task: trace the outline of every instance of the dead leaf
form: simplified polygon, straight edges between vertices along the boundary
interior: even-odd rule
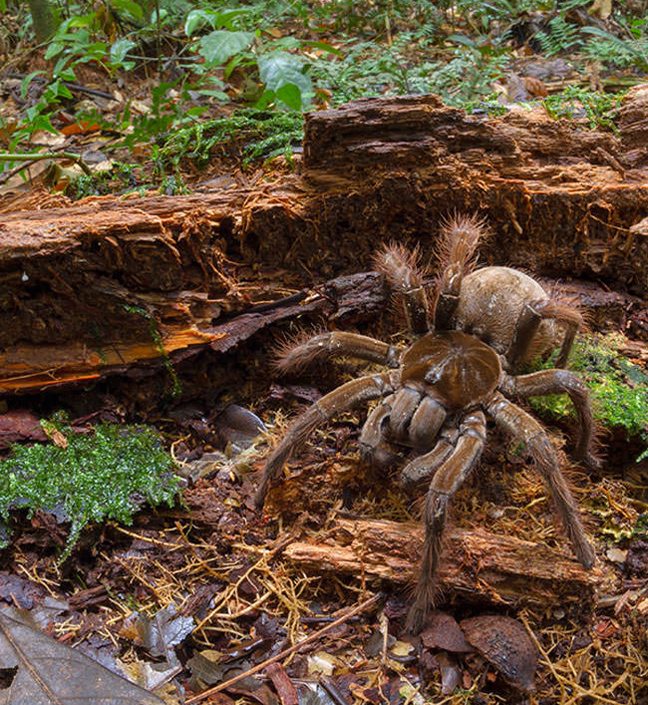
[[[153,656],[162,656],[170,659],[174,647],[178,645],[193,631],[195,624],[193,617],[178,616],[177,608],[174,604],[170,604],[158,611],[152,619],[143,613],[137,613],[135,619],[135,627],[139,641],[148,651]]]
[[[29,411],[17,409],[0,415],[0,448],[7,448],[10,444],[25,441],[47,442],[48,438],[40,423],[40,419]]]
[[[0,690],[0,701],[5,705],[78,705],[83,702],[95,705],[164,705],[164,701],[105,668],[80,652],[53,639],[27,624],[0,612],[0,666],[5,669],[17,669],[12,682],[7,688]]]
[[[463,620],[460,624],[468,642],[488,661],[497,669],[512,686],[524,691],[531,691],[534,686],[534,677],[538,662],[538,654],[536,648],[523,625],[515,619],[497,615],[484,615]]]
[[[451,615],[438,611],[432,613],[425,629],[421,634],[421,640],[423,645],[430,649],[436,649],[443,650],[455,653],[466,653],[474,650],[468,643],[458,623]]]

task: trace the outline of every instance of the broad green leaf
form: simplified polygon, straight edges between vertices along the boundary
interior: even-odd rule
[[[140,21],[144,21],[144,16],[142,7],[137,3],[132,0],[112,0],[113,3],[116,9],[124,11],[129,14],[136,19]]]
[[[230,57],[243,51],[254,41],[255,34],[251,32],[220,30],[216,30],[201,38],[198,53],[204,57],[206,62],[213,66],[219,66],[226,62]]]
[[[136,42],[126,38],[122,38],[113,43],[110,49],[110,57],[113,62],[122,64],[127,54],[133,47],[137,46]],[[132,64],[134,62],[128,62]]]
[[[62,42],[57,42],[53,41],[49,43],[49,44],[46,50],[44,58],[48,60],[56,56],[60,53],[66,48],[66,44]]]
[[[280,51],[275,51],[261,56],[258,61],[260,77],[267,89],[277,92],[284,86],[291,84],[299,90],[301,97],[301,109],[307,108],[310,103],[313,91],[310,79],[303,71],[303,61],[300,57]],[[295,94],[291,93],[288,98]]]
[[[302,109],[302,92],[295,84],[287,83],[282,86],[275,91],[277,97],[287,105],[291,109],[297,112]]]
[[[212,22],[214,13],[208,13],[204,10],[194,9],[189,12],[186,18],[184,26],[184,32],[187,37],[191,37],[194,31],[207,23],[213,27],[214,25]]]

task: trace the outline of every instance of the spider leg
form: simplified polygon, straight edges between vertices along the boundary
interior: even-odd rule
[[[462,278],[473,269],[475,261],[474,257],[476,248],[485,231],[484,223],[476,217],[456,216],[442,226],[439,248],[439,257],[443,267],[439,282],[438,296],[433,309],[433,320],[436,330],[447,330],[451,328],[451,324],[459,301]]]
[[[316,361],[339,357],[350,357],[381,364],[391,368],[399,367],[402,349],[367,336],[349,332],[335,331],[317,335],[296,344],[289,342],[283,345],[278,355],[277,368],[281,373],[299,371]]]
[[[556,452],[541,424],[525,411],[508,400],[501,394],[496,392],[489,401],[487,411],[494,419],[497,425],[516,438],[521,440],[525,443],[531,457],[549,488],[558,514],[578,560],[587,569],[591,568],[595,560],[595,552],[585,536],[583,525],[567,482],[560,469]]]
[[[413,633],[419,633],[426,623],[430,609],[433,604],[438,583],[438,570],[443,532],[445,525],[448,502],[479,460],[485,441],[485,418],[481,410],[465,415],[460,426],[455,448],[442,463],[432,478],[426,498],[424,513],[425,535],[417,585],[415,591],[414,603],[408,615],[406,629]]]
[[[390,244],[376,257],[376,267],[384,273],[394,292],[400,296],[408,324],[408,330],[417,337],[425,334],[429,331],[428,302],[423,283],[424,271],[420,268],[418,263],[419,257],[418,250],[410,251],[397,244]]]
[[[560,305],[549,299],[538,299],[526,303],[520,313],[516,324],[514,336],[506,356],[511,369],[514,370],[526,358],[536,332],[543,319],[552,319],[565,326],[565,331],[559,355],[556,362],[556,367],[563,367],[566,363],[574,341],[576,333],[583,323],[582,315],[575,309]]]
[[[352,380],[335,389],[316,402],[297,418],[283,438],[271,453],[265,465],[255,497],[255,504],[259,509],[263,506],[270,484],[279,474],[285,462],[291,454],[302,446],[317,426],[340,413],[354,408],[364,402],[392,393],[399,383],[399,374],[394,371],[385,373],[367,376]]]
[[[535,396],[542,396],[550,394],[568,394],[577,414],[579,434],[574,455],[588,467],[596,469],[601,466],[600,460],[594,456],[592,449],[595,431],[595,427],[588,390],[584,382],[575,374],[567,370],[552,369],[540,371],[524,375],[507,377],[500,387],[508,396],[518,396],[525,399]]]

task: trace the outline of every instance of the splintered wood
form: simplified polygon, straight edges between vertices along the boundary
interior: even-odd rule
[[[501,118],[469,115],[430,96],[356,100],[340,108],[306,115],[304,158],[296,173],[256,184],[182,196],[92,197],[76,203],[58,197],[0,199],[0,302],[4,320],[0,335],[0,393],[11,394],[84,383],[131,369],[151,370],[209,348],[220,354],[236,345],[253,347],[260,330],[277,321],[312,313],[362,318],[368,314],[361,292],[340,311],[333,302],[313,308],[312,296],[322,296],[316,287],[328,279],[369,269],[379,244],[396,239],[409,246],[418,244],[429,259],[442,219],[458,211],[484,215],[493,231],[479,250],[484,261],[521,267],[537,275],[586,277],[642,298],[648,293],[648,239],[641,221],[648,211],[648,160],[641,112],[643,93],[634,92],[623,107],[622,135],[587,130],[575,123],[555,121],[542,114],[511,111]],[[232,382],[225,375],[212,381],[215,392]],[[296,304],[291,295],[304,294]]]
[[[540,607],[575,606],[586,611],[594,604],[596,587],[602,576],[595,570],[588,573],[575,559],[529,541],[494,534],[475,527],[468,530],[449,528],[445,537],[441,574],[441,590],[445,597],[454,596],[474,602]],[[423,538],[423,525],[382,520],[352,519],[341,517],[336,519],[325,539],[315,537],[311,541],[291,543],[283,554],[295,564],[308,572],[346,574],[361,577],[369,583],[384,581],[401,586],[413,583]]]

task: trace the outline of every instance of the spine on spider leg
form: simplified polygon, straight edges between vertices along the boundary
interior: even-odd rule
[[[486,227],[484,221],[476,216],[462,216],[456,215],[442,224],[439,242],[437,248],[437,258],[440,265],[441,273],[439,277],[438,294],[434,309],[434,323],[436,328],[442,330],[449,329],[459,298],[462,278],[473,269],[476,259],[476,250],[479,243],[486,233]]]
[[[384,273],[392,290],[401,302],[407,319],[409,332],[419,337],[429,331],[428,301],[423,282],[426,272],[420,265],[419,252],[417,248],[411,251],[396,243],[390,243],[376,256],[375,265],[378,270]]]

